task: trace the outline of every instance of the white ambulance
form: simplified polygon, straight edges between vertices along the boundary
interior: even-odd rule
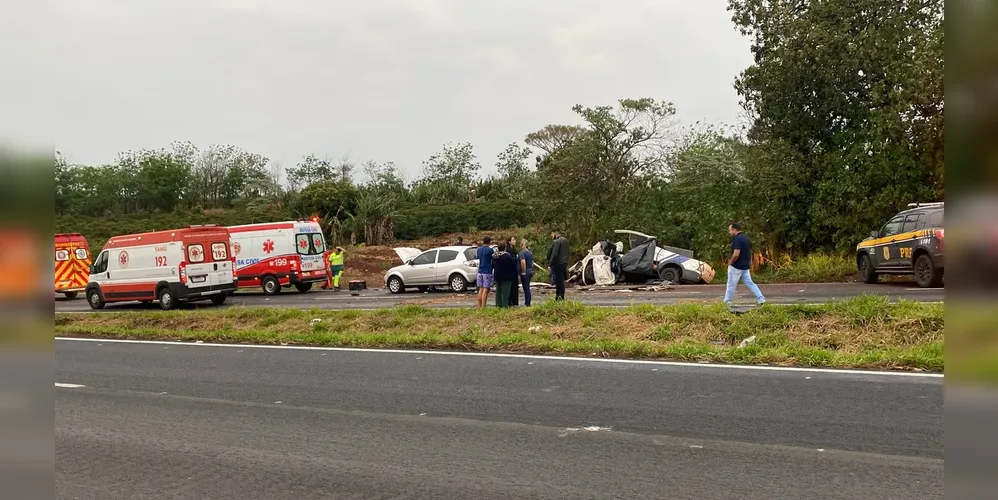
[[[236,271],[240,286],[260,286],[265,294],[272,295],[278,294],[285,287],[293,286],[301,293],[307,293],[315,283],[326,282],[328,269],[328,254],[321,227],[316,217],[310,220],[291,221],[233,226],[228,228],[231,234],[232,250],[236,258]]]
[[[173,309],[182,301],[210,300],[217,305],[224,303],[227,295],[236,290],[235,262],[230,250],[230,235],[226,227],[206,226],[192,226],[183,229],[117,236],[110,239],[90,266],[90,277],[85,291],[89,305],[94,309],[103,309],[106,303],[133,301],[149,303],[157,300],[163,310]]]

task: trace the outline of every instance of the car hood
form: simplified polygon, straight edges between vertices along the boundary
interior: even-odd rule
[[[417,248],[405,247],[401,247],[399,248],[395,248],[393,249],[402,261],[403,263],[407,263],[423,252]]]

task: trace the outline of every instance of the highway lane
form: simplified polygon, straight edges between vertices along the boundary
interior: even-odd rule
[[[354,294],[347,292],[315,291],[303,294],[292,291],[286,291],[276,296],[267,296],[255,291],[241,292],[229,298],[226,306],[237,305],[252,307],[286,307],[332,309],[382,308],[405,304],[416,304],[431,307],[470,307],[476,302],[473,294],[455,294],[447,292],[413,292],[395,295],[380,289],[372,289]],[[945,289],[921,289],[910,283],[886,283],[870,285],[859,283],[827,283],[823,284],[785,284],[760,286],[770,303],[781,304],[825,302],[860,296],[865,294],[884,295],[894,300],[899,298],[922,301],[944,301]],[[635,304],[668,304],[682,302],[719,302],[725,293],[723,285],[681,285],[669,290],[653,292],[581,291],[569,289],[568,298],[592,305],[607,306],[625,306]],[[82,297],[75,300],[67,300],[57,297],[55,303],[55,312],[87,312],[92,311]],[[155,305],[129,304],[108,305],[105,311],[156,309]],[[535,290],[536,301],[549,300],[554,295],[550,289]],[[753,302],[744,287],[740,286],[737,301]],[[186,307],[215,307],[208,303],[196,303]]]
[[[380,352],[61,340],[56,342],[56,383],[69,384],[56,388],[56,497],[86,500],[174,498],[253,499],[298,498],[566,499],[943,498],[943,386],[941,377],[793,371],[529,357]]]

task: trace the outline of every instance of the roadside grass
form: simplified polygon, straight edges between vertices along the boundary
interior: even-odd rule
[[[106,338],[380,348],[413,348],[630,358],[649,358],[687,361],[798,366],[942,371],[944,367],[943,305],[901,301],[892,305],[883,297],[866,296],[842,302],[814,305],[767,306],[737,316],[720,304],[642,305],[616,309],[586,306],[576,302],[544,302],[532,308],[434,309],[412,305],[372,311],[347,310],[343,311],[232,307],[223,309],[86,314],[56,314],[55,330],[58,335]],[[756,339],[743,348],[738,344],[753,335]]]
[[[786,258],[780,261],[769,261],[751,272],[753,281],[760,284],[799,283],[812,283],[858,281],[857,265],[853,257],[835,254],[815,253],[792,259]],[[727,283],[727,262],[715,264],[716,277],[712,283],[719,284]]]

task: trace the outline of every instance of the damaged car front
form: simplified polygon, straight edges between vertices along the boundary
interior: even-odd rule
[[[650,281],[659,281],[677,284],[709,284],[714,278],[716,273],[710,265],[694,258],[691,250],[660,245],[655,237],[632,230],[616,230],[615,234],[628,236],[630,250],[623,254],[623,243],[611,243],[607,240],[596,244],[585,258],[572,268],[580,281],[587,285],[607,285],[619,283],[646,283]]]

